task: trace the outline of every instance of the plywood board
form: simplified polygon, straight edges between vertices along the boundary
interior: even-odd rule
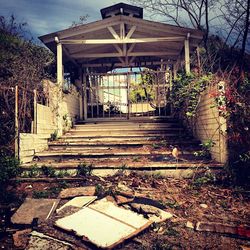
[[[76,197],[72,199],[68,202],[58,209],[55,211],[58,213],[64,209],[66,207],[71,206],[81,208],[88,205],[92,202],[97,199],[97,196],[79,196],[81,197]]]
[[[124,209],[118,207],[105,199],[94,204],[84,208],[74,214],[58,220],[56,221],[55,225],[65,230],[70,231],[74,231],[76,235],[77,235],[101,248],[112,248],[117,245],[121,243],[127,239],[137,234],[146,228],[150,226],[153,222],[148,220],[137,214],[129,210]]]

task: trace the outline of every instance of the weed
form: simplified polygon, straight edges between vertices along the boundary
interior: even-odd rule
[[[71,175],[66,171],[68,170],[58,170],[60,171],[56,173],[56,177],[59,178],[67,177]]]
[[[45,191],[33,191],[32,196],[33,198],[37,199],[48,198],[50,196],[50,192],[47,190],[43,190]]]
[[[124,173],[127,169],[128,168],[126,164],[122,164],[119,168],[117,172],[117,175],[121,175],[124,174]]]
[[[211,156],[210,151],[215,144],[215,142],[214,142],[210,139],[207,140],[200,144],[202,148],[200,151],[193,152],[195,153],[193,154],[197,157],[203,157],[207,159],[211,159]]]
[[[58,139],[58,132],[55,130],[50,136],[49,141],[54,141]]]
[[[52,195],[58,195],[63,188],[59,186],[52,186],[54,187],[50,187],[48,190],[49,196]]]
[[[95,195],[99,197],[105,196],[104,195],[105,191],[102,185],[101,184],[97,184],[95,187]]]
[[[172,208],[178,209],[180,206],[177,201],[169,199],[167,199],[164,203],[164,205],[169,207]]]
[[[153,244],[151,249],[154,250],[172,250],[173,248],[173,246],[168,242],[167,242],[164,240],[158,238],[154,240]]]
[[[50,166],[48,166],[42,165],[41,170],[44,175],[48,177],[56,177],[56,172],[54,168]]]
[[[28,171],[27,175],[29,178],[33,178],[39,176],[40,172],[40,170],[37,166],[37,164],[35,164],[31,166]]]
[[[192,184],[195,186],[199,186],[198,187],[203,185],[206,184],[215,182],[216,178],[214,174],[209,171],[210,172],[206,172],[203,176],[197,177],[199,178],[194,179]]]
[[[59,187],[61,187],[61,189],[65,189],[69,187],[69,184],[65,181],[60,181],[59,183]]]
[[[161,144],[155,143],[153,143],[152,146],[154,149],[160,149],[161,148]]]
[[[175,229],[171,227],[167,229],[164,233],[164,235],[173,236],[175,237],[179,235],[179,232],[175,230],[177,229]]]
[[[80,163],[77,168],[77,176],[82,176],[84,177],[91,176],[93,169],[93,168],[92,164]]]
[[[140,161],[140,157],[136,156],[134,156],[132,160],[134,162],[139,162]]]
[[[220,204],[222,208],[227,209],[228,209],[228,205],[227,201],[223,200],[222,200],[218,203]]]

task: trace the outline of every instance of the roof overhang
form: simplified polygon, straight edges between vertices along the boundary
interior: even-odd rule
[[[198,30],[171,25],[137,18],[131,16],[117,15],[98,21],[81,25],[52,33],[39,37],[39,38],[52,52],[56,53],[56,47],[57,43],[61,43],[63,47],[64,62],[70,60],[78,64],[89,65],[95,65],[116,64],[124,67],[137,64],[141,62],[147,62],[156,64],[156,62],[174,62],[179,59],[183,53],[184,41],[189,39],[190,52],[195,49],[203,38],[203,33]]]

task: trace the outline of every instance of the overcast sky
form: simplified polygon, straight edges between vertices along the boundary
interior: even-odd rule
[[[79,20],[79,17],[88,14],[89,16],[87,22],[97,21],[101,19],[100,9],[107,7],[114,4],[122,2],[130,3],[126,0],[70,0],[0,0],[0,14],[7,17],[13,14],[17,17],[19,21],[24,21],[28,23],[29,29],[34,37],[35,38],[39,36],[67,28],[71,25],[73,21]]]

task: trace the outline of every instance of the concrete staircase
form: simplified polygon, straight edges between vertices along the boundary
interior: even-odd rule
[[[218,163],[195,157],[194,152],[200,150],[200,142],[195,139],[186,133],[184,129],[176,119],[169,118],[159,119],[112,121],[90,122],[83,122],[76,125],[71,130],[56,141],[50,142],[48,150],[37,154],[34,158],[38,166],[44,165],[53,167],[57,169],[76,169],[80,163],[88,164],[92,164],[93,169],[105,170],[118,169],[145,170],[160,170],[171,171],[193,169],[210,166],[210,168],[219,169],[222,165]],[[179,146],[182,152],[178,163],[172,155],[172,146]],[[24,164],[24,167],[28,167],[34,163]]]

